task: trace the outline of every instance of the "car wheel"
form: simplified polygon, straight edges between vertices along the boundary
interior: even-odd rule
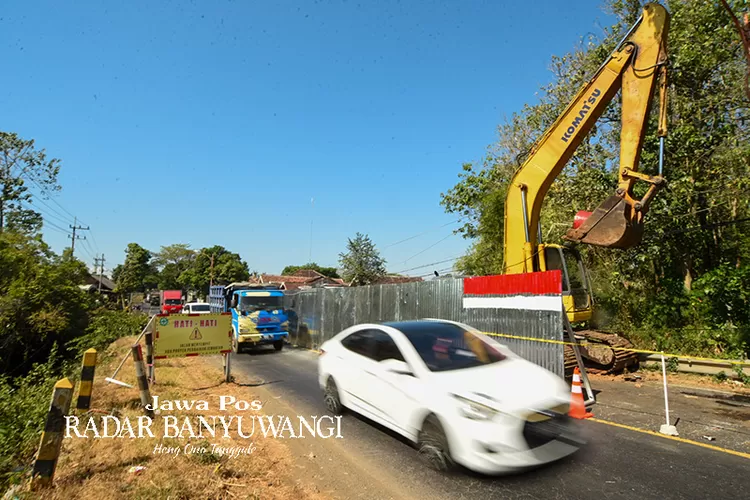
[[[325,403],[328,410],[335,415],[341,415],[343,412],[343,407],[340,400],[338,390],[333,378],[329,378],[326,387],[324,398]]]
[[[240,348],[236,335],[232,341],[232,350],[234,354],[238,354],[242,352],[241,346]]]
[[[284,345],[284,341],[282,340],[278,340],[273,343],[273,346],[276,351],[280,351],[282,350]]]
[[[436,417],[432,415],[425,420],[422,429],[419,434],[418,445],[418,452],[421,460],[428,466],[434,470],[442,472],[450,471],[454,465],[450,455],[447,438],[440,423]]]

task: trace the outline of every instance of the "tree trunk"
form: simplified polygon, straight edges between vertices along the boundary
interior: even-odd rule
[[[692,285],[694,278],[694,274],[693,263],[692,258],[688,256],[683,263],[684,285],[685,289],[689,292],[691,291]]]

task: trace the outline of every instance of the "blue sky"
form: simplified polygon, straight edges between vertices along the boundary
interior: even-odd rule
[[[451,234],[453,217],[440,208],[440,194],[454,185],[463,162],[479,159],[495,138],[497,125],[527,102],[534,102],[539,86],[550,80],[550,55],[566,53],[586,33],[600,34],[611,21],[597,0],[516,2],[481,1],[321,1],[317,2],[183,1],[150,2],[13,2],[0,12],[0,46],[3,56],[3,84],[0,88],[1,130],[17,132],[62,160],[61,192],[41,210],[49,221],[64,227],[72,213],[92,228],[87,241],[76,246],[76,255],[92,264],[93,253],[104,252],[109,270],[123,260],[126,244],[134,241],[155,252],[162,245],[183,242],[197,248],[218,244],[241,254],[252,270],[277,274],[286,265],[308,262],[312,218],[312,260],[334,267],[349,238],[359,231],[368,234],[382,251],[390,271],[397,272],[462,255],[469,242]],[[58,251],[71,242],[65,233],[47,226],[44,238]],[[427,274],[433,267],[408,270],[407,274]],[[432,230],[401,244],[392,243]]]

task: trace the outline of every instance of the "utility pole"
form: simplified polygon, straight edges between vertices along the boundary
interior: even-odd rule
[[[95,257],[95,273],[96,271],[96,266],[99,265],[100,267],[99,278],[98,291],[101,292],[102,281],[105,258],[103,253],[100,259]]]
[[[310,243],[309,254],[308,263],[312,263],[312,252],[313,230],[313,214],[314,202],[314,198],[311,198],[311,214],[310,235]]]
[[[72,230],[72,235],[67,235],[72,239],[71,248],[71,255],[74,255],[74,248],[76,239],[81,239],[85,241],[86,237],[76,236],[76,230],[90,230],[89,226],[85,227],[79,226],[77,223],[77,218],[74,217],[74,225],[69,226]]]

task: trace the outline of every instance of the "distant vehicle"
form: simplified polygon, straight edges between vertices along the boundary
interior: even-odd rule
[[[177,313],[181,312],[183,304],[182,297],[182,290],[165,290],[160,292],[160,296],[161,314],[168,314]]]
[[[345,406],[402,435],[418,445],[419,455],[431,468],[444,471],[458,464],[480,473],[491,474],[505,473],[553,462],[573,453],[583,445],[573,421],[567,416],[570,400],[570,389],[562,379],[551,372],[520,357],[503,345],[465,324],[440,320],[422,320],[375,324],[361,324],[347,328],[321,346],[318,366],[320,387],[324,390],[326,406],[332,413],[341,414]]]
[[[150,297],[149,304],[152,306],[160,306],[161,299],[159,295],[154,295]]]
[[[214,286],[210,288],[209,301],[213,313],[232,312],[233,346],[233,352],[238,353],[247,348],[263,345],[272,345],[277,351],[281,351],[288,336],[288,318],[283,306],[284,292],[277,287],[273,286],[242,283],[234,283],[227,286]]]
[[[191,302],[193,303],[188,303],[183,306],[182,311],[183,314],[211,314],[210,305],[207,303]]]

